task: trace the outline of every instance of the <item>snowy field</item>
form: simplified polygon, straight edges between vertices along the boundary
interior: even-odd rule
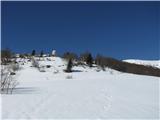
[[[2,105],[2,118],[5,119],[53,119],[62,118],[71,119],[69,118],[78,119],[108,119],[106,118],[115,119],[130,119],[128,118],[137,119],[159,119],[159,77],[148,76],[123,73],[114,70],[108,69],[105,71],[98,71],[97,67],[91,68],[85,67],[73,67],[74,72],[70,73],[64,73],[63,70],[66,66],[64,65],[66,64],[61,58],[55,57],[48,61],[41,61],[39,65],[51,65],[51,68],[45,68],[45,72],[41,72],[37,69],[31,66],[31,62],[27,62],[23,65],[21,65],[22,69],[18,71],[15,77],[20,83],[13,92],[13,94],[5,94],[1,95]]]

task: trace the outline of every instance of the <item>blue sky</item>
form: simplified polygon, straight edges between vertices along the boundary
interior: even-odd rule
[[[56,1],[48,2],[21,2],[17,2],[3,2],[1,7],[2,13],[1,15],[2,19],[2,27],[1,25],[2,35],[1,39],[2,41],[2,48],[9,48],[16,52],[21,53],[30,53],[34,48],[38,53],[42,50],[45,52],[51,52],[52,49],[56,49],[59,54],[69,51],[74,52],[78,54],[87,51],[91,51],[95,56],[98,52],[103,55],[113,57],[119,59],[135,58],[136,59],[159,59],[160,34],[160,2],[92,2],[54,2]]]

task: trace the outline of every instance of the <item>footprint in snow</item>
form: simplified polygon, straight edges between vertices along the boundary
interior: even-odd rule
[[[110,109],[112,101],[112,96],[110,95],[109,94],[106,89],[104,90],[105,89],[101,90],[101,97],[104,101],[104,106],[103,107],[105,111],[108,111]]]

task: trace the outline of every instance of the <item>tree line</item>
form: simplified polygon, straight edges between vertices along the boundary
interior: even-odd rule
[[[90,67],[93,67],[93,63],[94,64],[101,67],[104,71],[106,66],[107,67],[123,72],[138,74],[146,75],[159,76],[160,76],[160,69],[149,66],[139,65],[131,63],[124,62],[120,60],[115,59],[110,57],[103,56],[99,54],[94,58],[90,52],[85,52],[79,55],[79,56],[75,53],[73,52],[65,52],[61,57],[66,60],[68,61],[67,68],[66,67],[66,72],[72,72],[72,67],[75,65],[86,65]],[[5,63],[10,62],[10,60],[13,56],[13,52],[11,50],[7,49],[3,50],[1,50],[1,63]],[[25,54],[18,56],[21,57],[32,56],[36,56],[36,51],[34,50],[32,50],[31,54]],[[42,50],[39,55],[39,57],[43,57],[44,53]]]

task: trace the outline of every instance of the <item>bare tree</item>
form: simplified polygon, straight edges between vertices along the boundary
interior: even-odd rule
[[[63,54],[63,58],[69,60],[69,59],[76,60],[78,59],[78,55],[76,53],[70,52],[66,52]]]
[[[14,89],[18,84],[18,83],[17,79],[14,79],[13,75],[11,73],[12,69],[11,71],[11,67],[7,66],[3,66],[2,68],[1,66],[1,80],[0,85],[1,83],[1,94],[9,94],[10,93],[11,95]]]
[[[6,48],[6,49],[1,50],[1,58],[2,64],[6,64],[11,61],[11,58],[13,54],[10,49]]]

